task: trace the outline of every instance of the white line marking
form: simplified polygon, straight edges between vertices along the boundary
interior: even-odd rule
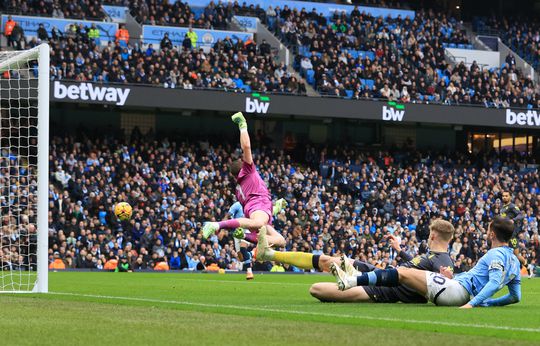
[[[383,317],[378,317],[362,315],[337,314],[294,310],[294,311],[281,309],[244,306],[220,304],[198,303],[185,301],[163,300],[147,298],[127,297],[86,294],[82,294],[66,292],[48,292],[52,295],[59,295],[92,298],[117,300],[134,301],[169,304],[217,308],[224,308],[249,311],[272,312],[302,315],[307,315],[328,317],[335,318],[345,318],[371,320],[393,322],[402,322],[414,324],[419,324],[438,325],[454,327],[466,327],[513,331],[525,332],[540,333],[540,328],[533,328],[515,327],[494,325],[461,323],[440,321],[405,319]]]
[[[216,280],[208,279],[176,279],[175,277],[175,280],[180,281],[191,281],[195,282],[196,281],[198,282],[205,281],[203,282],[222,283],[247,284],[251,285],[256,284],[270,285],[291,286],[310,286],[313,284],[311,283],[288,283],[274,282],[258,281],[250,280],[252,281],[244,280],[235,281],[233,280],[224,280],[214,279]]]

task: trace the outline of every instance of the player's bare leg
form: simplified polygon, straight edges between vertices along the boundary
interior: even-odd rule
[[[286,241],[282,235],[274,229],[274,227],[270,225],[266,225],[265,230],[266,228],[266,238],[271,247],[279,248],[281,247],[285,247],[286,245]]]
[[[341,302],[348,303],[369,302],[373,302],[369,296],[365,291],[363,287],[354,287],[346,291],[340,291],[335,283],[326,282],[322,282],[313,284],[310,288],[310,294],[315,298],[323,302]]]
[[[202,232],[205,239],[209,237],[221,229],[234,229],[241,228],[253,230],[257,230],[264,226],[268,224],[270,217],[266,212],[257,210],[250,214],[250,218],[243,218],[231,219],[223,221],[217,222],[206,222],[203,227]]]
[[[400,267],[398,268],[399,278],[399,282],[406,285],[421,294],[425,296],[427,294],[427,290],[426,271],[416,269],[412,268]]]
[[[330,267],[332,263],[334,263],[341,266],[341,269],[349,275],[357,275],[362,274],[353,267],[354,260],[348,258],[342,255],[341,257],[334,257],[326,255],[320,255],[318,265],[320,271],[326,272],[330,272]]]
[[[249,243],[241,239],[235,237],[234,240],[235,248],[237,252],[239,262],[242,262],[243,269],[247,270],[246,271],[246,280],[251,280],[255,278],[252,271],[253,255],[248,250]],[[243,229],[242,232],[243,234]]]

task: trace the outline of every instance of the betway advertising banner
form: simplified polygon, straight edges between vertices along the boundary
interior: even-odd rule
[[[278,95],[258,93],[240,93],[220,91],[171,89],[157,87],[79,82],[52,81],[50,91],[50,102],[91,103],[126,108],[151,108],[158,109],[226,111],[231,112],[241,111],[263,117],[272,117],[272,115],[290,115],[332,118],[367,119],[395,123],[423,123],[540,129],[540,110],[500,109],[466,106],[454,106],[426,104],[405,104],[389,101],[350,100],[333,98]],[[9,96],[2,93],[2,98]]]

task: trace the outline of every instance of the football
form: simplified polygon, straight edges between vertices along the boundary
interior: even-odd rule
[[[130,204],[126,202],[120,202],[115,206],[114,211],[115,214],[118,219],[122,221],[126,221],[130,219],[132,214],[132,208]]]

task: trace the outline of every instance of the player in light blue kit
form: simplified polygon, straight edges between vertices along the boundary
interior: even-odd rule
[[[239,254],[239,258],[243,263],[243,267],[246,271],[246,280],[253,280],[254,276],[252,271],[253,263],[253,254],[248,249],[252,241],[257,235],[256,233],[250,234],[250,231],[238,227],[233,233],[235,244],[235,249]],[[228,213],[231,219],[238,219],[244,217],[243,207],[241,203],[237,201],[229,208]],[[288,205],[284,198],[280,198],[273,205],[273,215],[276,216],[280,211]]]
[[[337,279],[339,289],[346,290],[355,286],[379,286],[394,287],[400,284],[407,285],[421,294],[436,305],[451,306],[461,306],[461,308],[470,308],[480,306],[500,306],[517,303],[521,300],[521,288],[520,263],[509,244],[514,228],[513,222],[507,218],[496,216],[490,224],[488,230],[488,238],[491,242],[491,248],[470,271],[456,275],[452,280],[452,274],[444,268],[438,273],[403,267],[396,269],[377,270],[357,276],[348,276],[337,264],[332,264],[331,271]],[[508,286],[509,293],[499,298],[494,299],[490,298],[505,286]]]
[[[239,254],[239,258],[243,263],[243,267],[246,271],[246,280],[252,280],[254,277],[252,270],[252,254],[248,251],[246,243],[242,243],[241,238],[239,238],[236,234],[234,238],[235,244],[235,249]],[[240,202],[237,201],[230,207],[228,212],[229,216],[233,219],[243,218],[244,216],[243,208]],[[234,233],[235,234],[239,232],[244,233],[243,229],[237,228]]]

